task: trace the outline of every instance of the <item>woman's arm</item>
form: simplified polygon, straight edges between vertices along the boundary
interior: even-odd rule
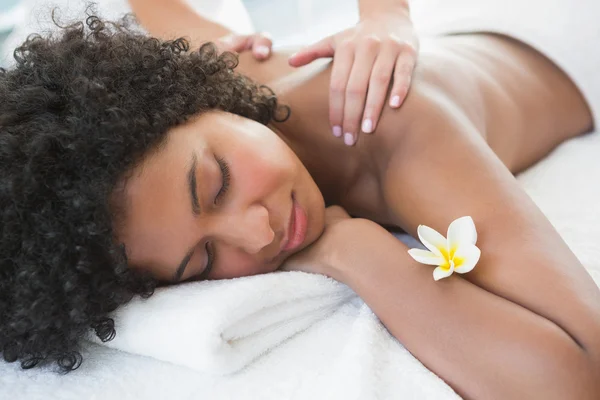
[[[595,284],[546,218],[520,187],[517,181],[488,145],[481,134],[458,108],[435,88],[422,87],[422,101],[417,95],[403,111],[409,113],[427,112],[427,117],[414,120],[410,129],[396,135],[395,151],[390,161],[382,168],[384,197],[398,225],[414,235],[420,223],[444,233],[451,221],[466,214],[472,216],[478,229],[481,258],[475,270],[461,277],[454,276],[446,282],[433,282],[432,269],[411,261],[404,250],[392,250],[393,256],[376,246],[369,256],[382,258],[362,270],[351,269],[346,280],[359,293],[403,344],[431,369],[447,380],[466,397],[526,398],[525,394],[538,398],[597,398],[600,391],[600,294]]]
[[[334,268],[322,271],[334,278],[349,285],[369,306],[391,333],[426,366],[452,386],[461,396],[471,399],[597,399],[600,393],[597,358],[579,345],[561,328],[547,319],[510,300],[497,295],[456,275],[435,283],[432,277],[432,268],[417,263],[407,254],[407,247],[378,225],[368,220],[352,220],[339,235],[346,236],[335,245]],[[491,263],[484,260],[474,271],[486,269]],[[590,321],[590,333],[594,334],[593,321]],[[536,293],[541,297],[548,294]]]

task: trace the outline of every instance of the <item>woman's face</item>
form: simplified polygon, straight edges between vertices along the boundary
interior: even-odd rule
[[[165,145],[149,156],[135,168],[124,189],[125,203],[125,221],[119,221],[118,240],[125,245],[128,261],[132,268],[148,270],[160,281],[173,283],[188,280],[229,278],[266,273],[276,270],[286,258],[304,248],[317,239],[324,228],[324,200],[317,186],[297,156],[272,130],[257,122],[224,112],[216,111],[203,114],[170,131]]]

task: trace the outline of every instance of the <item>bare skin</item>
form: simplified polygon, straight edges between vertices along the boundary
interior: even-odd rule
[[[545,398],[593,398],[599,394],[597,383],[600,348],[600,298],[597,287],[557,233],[516,182],[513,175],[543,158],[560,142],[592,129],[592,119],[583,98],[567,77],[549,61],[531,49],[512,40],[491,35],[445,37],[428,49],[424,41],[417,77],[404,106],[397,112],[385,111],[378,131],[349,152],[336,146],[327,147],[327,119],[317,111],[326,105],[326,94],[314,94],[326,79],[326,72],[302,83],[302,91],[283,92],[283,98],[293,103],[295,114],[283,135],[296,139],[308,134],[318,145],[311,148],[310,156],[298,152],[316,180],[332,204],[340,204],[353,215],[396,226],[414,234],[421,223],[443,232],[452,220],[463,215],[472,215],[478,227],[482,257],[476,270],[440,289],[431,278],[430,271],[414,264],[400,244],[391,241],[388,248],[380,243],[381,235],[369,242],[370,247],[364,258],[364,268],[356,267],[360,256],[340,240],[346,259],[330,275],[350,285],[372,308],[389,330],[428,367],[449,382],[462,395],[469,398],[515,398],[534,393]],[[514,374],[519,369],[540,371],[538,376]],[[578,370],[577,378],[567,377],[559,368]],[[389,263],[406,265],[401,275]],[[486,359],[503,360],[486,368]],[[379,262],[373,259],[374,253],[387,255]],[[445,65],[444,71],[436,71],[436,65]],[[310,125],[300,123],[310,116]],[[324,98],[320,105],[313,98]]]
[[[427,366],[466,398],[597,398],[600,392],[600,292],[585,270],[548,221],[519,186],[512,175],[537,162],[561,142],[592,129],[593,123],[588,107],[576,87],[556,66],[532,49],[510,39],[492,35],[465,35],[422,40],[418,66],[410,93],[399,111],[385,108],[375,134],[361,137],[355,147],[347,148],[331,136],[328,116],[329,64],[312,65],[297,71],[287,67],[287,55],[275,53],[269,62],[256,63],[250,55],[241,55],[240,71],[275,90],[281,102],[291,105],[292,115],[288,121],[272,126],[281,138],[294,150],[317,184],[328,204],[339,204],[352,215],[383,224],[397,226],[414,235],[420,223],[443,232],[452,220],[470,214],[477,225],[482,258],[474,272],[435,283],[431,278],[431,271],[409,258],[405,246],[370,221],[356,220],[351,229],[337,229],[337,236],[325,235],[304,253],[318,261],[327,243],[329,266],[311,271],[327,274],[351,286],[362,297],[396,338]]]

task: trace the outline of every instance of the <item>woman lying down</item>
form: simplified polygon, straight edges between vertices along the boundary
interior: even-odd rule
[[[109,313],[136,295],[149,296],[157,285],[229,278],[295,269],[326,275],[350,286],[370,307],[388,329],[412,354],[466,398],[598,399],[600,395],[600,291],[577,259],[512,175],[537,162],[563,141],[593,130],[593,109],[572,79],[539,51],[507,36],[477,33],[423,38],[409,93],[399,108],[384,106],[373,133],[356,135],[349,147],[331,133],[329,109],[330,76],[340,73],[340,64],[313,64],[296,71],[288,66],[287,54],[275,52],[267,61],[257,62],[249,52],[237,57],[210,44],[154,38],[129,27],[127,18],[113,24],[93,16],[50,37],[32,36],[15,53],[16,65],[0,73],[0,349],[6,361],[20,361],[25,369],[43,362],[56,362],[65,372],[80,365],[79,340],[90,327],[105,341],[116,334]],[[429,250],[410,250],[380,225],[398,227],[419,238]],[[387,55],[384,45],[374,58],[359,54],[349,61],[353,74],[376,59]],[[578,41],[578,31],[557,37],[547,25],[548,47]],[[162,36],[157,20],[140,16],[140,21]],[[217,40],[223,32],[208,30],[204,40]],[[589,70],[600,68],[598,55],[589,58]],[[344,115],[355,115],[342,95]],[[390,11],[369,18],[393,18]],[[385,92],[373,96],[384,102]]]

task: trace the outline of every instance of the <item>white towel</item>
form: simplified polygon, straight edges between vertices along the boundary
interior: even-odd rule
[[[336,281],[321,276],[294,271],[290,272],[277,272],[260,276],[252,276],[228,280],[197,282],[158,289],[154,295],[147,299],[137,298],[119,309],[114,315],[117,334],[114,340],[104,343],[109,347],[151,357],[208,373],[231,373],[243,368],[259,356],[291,337],[330,315],[342,305],[357,296],[348,287]],[[102,344],[95,335],[90,334],[89,340]]]

